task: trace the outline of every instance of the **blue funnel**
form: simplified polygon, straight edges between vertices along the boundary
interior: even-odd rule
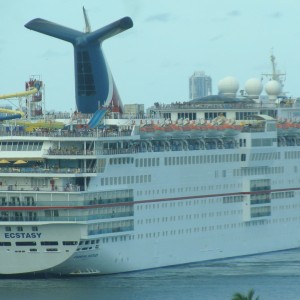
[[[132,27],[133,23],[130,17],[125,17],[95,31],[86,33],[72,29],[38,18],[31,21],[24,25],[27,28],[72,43],[74,48],[75,79],[76,101],[78,111],[84,113],[94,113],[100,106],[112,106],[122,112],[122,104],[112,76],[102,51],[102,41]]]

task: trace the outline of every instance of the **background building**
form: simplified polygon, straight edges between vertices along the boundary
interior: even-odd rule
[[[135,118],[143,118],[144,116],[144,104],[124,104],[124,114]]]
[[[202,71],[197,71],[190,77],[189,82],[189,97],[191,100],[204,97],[212,94],[212,81],[211,77],[207,75]]]

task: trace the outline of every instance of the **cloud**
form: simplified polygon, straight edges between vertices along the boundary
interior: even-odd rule
[[[273,18],[277,19],[282,17],[282,13],[278,11],[276,12],[275,12],[269,16],[271,17],[272,18]]]
[[[227,15],[231,17],[237,17],[241,15],[241,12],[237,10],[233,10],[229,12],[228,13]]]
[[[224,34],[222,33],[219,34],[210,38],[209,41],[213,42],[218,40],[224,37]]]
[[[240,11],[236,10],[232,10],[227,13],[228,14],[221,16],[223,17],[218,16],[220,17],[214,17],[210,20],[212,20],[212,22],[219,23],[227,22],[231,20],[230,18],[239,17],[243,14]]]
[[[163,13],[161,14],[153,15],[149,17],[144,21],[149,22],[157,22],[155,21],[162,22],[167,22],[171,20],[171,15],[167,13]]]

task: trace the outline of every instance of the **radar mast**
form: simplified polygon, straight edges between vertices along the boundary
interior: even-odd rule
[[[277,70],[276,58],[273,53],[272,53],[270,57],[272,66],[272,73],[263,73],[262,76],[264,76],[268,78],[270,80],[274,80],[278,81],[281,85],[282,89],[283,88],[285,79],[286,79],[286,73],[281,73],[281,72]]]

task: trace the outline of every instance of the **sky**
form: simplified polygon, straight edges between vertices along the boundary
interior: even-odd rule
[[[166,104],[178,101],[189,101],[188,79],[196,71],[203,71],[213,79],[213,93],[216,95],[218,82],[226,76],[235,76],[242,90],[247,79],[255,77],[261,79],[261,74],[271,72],[270,54],[276,55],[278,69],[287,74],[284,89],[288,96],[300,96],[299,72],[300,60],[300,26],[298,21],[300,13],[300,1],[296,0],[121,0],[45,0],[41,1],[31,0],[1,1],[0,18],[1,22],[0,33],[0,94],[19,92],[25,90],[25,82],[32,75],[39,75],[45,84],[46,110],[70,111],[75,109],[75,92],[73,46],[69,43],[27,29],[23,26],[31,20],[38,17],[78,30],[84,31],[84,23],[82,5],[86,9],[92,29],[96,30],[125,16],[130,16],[135,24],[132,28],[105,41],[102,46],[120,95],[124,104],[144,104],[146,108],[157,102]]]

